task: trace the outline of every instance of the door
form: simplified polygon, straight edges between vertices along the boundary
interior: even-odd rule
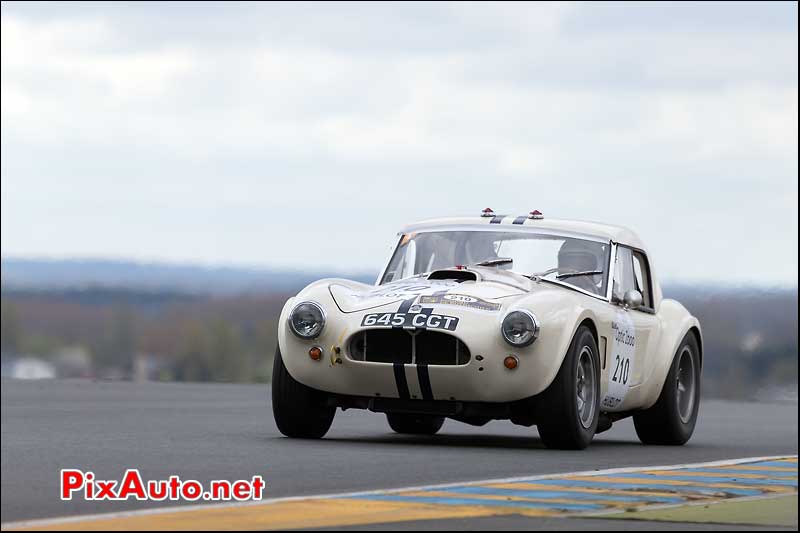
[[[608,390],[603,400],[603,408],[609,410],[620,409],[630,388],[641,384],[650,354],[652,340],[657,338],[658,321],[652,308],[652,286],[647,259],[643,252],[617,244],[614,266],[611,304],[615,306],[611,327],[612,331],[609,346]],[[637,309],[629,309],[623,304],[624,294],[631,290],[637,290],[642,294],[643,306]]]

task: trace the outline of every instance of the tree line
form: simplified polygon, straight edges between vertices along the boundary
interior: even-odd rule
[[[270,380],[272,359],[277,341],[278,315],[289,294],[262,294],[219,296],[104,288],[54,291],[3,290],[1,329],[3,360],[30,354],[46,360],[56,360],[65,350],[79,348],[87,360],[82,371],[87,377],[131,379],[144,364],[144,373],[149,379],[218,382],[265,382]],[[700,319],[704,334],[704,380],[706,391],[716,396],[747,397],[760,388],[772,386],[797,386],[797,289],[767,291],[732,289],[701,290],[691,287],[680,287],[664,293],[676,297]]]

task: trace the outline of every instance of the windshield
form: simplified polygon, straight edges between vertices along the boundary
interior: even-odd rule
[[[483,265],[512,271],[527,276],[537,275],[545,279],[567,284],[597,295],[606,295],[606,273],[609,262],[609,243],[569,237],[529,232],[473,231],[438,231],[403,234],[380,283],[390,282],[439,269],[462,265]]]

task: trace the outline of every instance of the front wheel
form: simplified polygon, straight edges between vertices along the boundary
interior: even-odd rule
[[[401,413],[387,413],[387,419],[391,429],[400,434],[427,435],[434,435],[440,430],[444,422],[444,417],[439,417],[428,415],[420,415]]]
[[[274,418],[279,431],[287,437],[298,438],[317,439],[323,437],[327,433],[332,423],[337,408],[326,405],[325,395],[298,382],[289,374],[283,362],[279,346],[274,356],[272,383],[272,405]]]
[[[634,415],[634,424],[637,435],[643,444],[667,445],[684,445],[692,435],[698,415],[700,399],[700,353],[697,339],[691,331],[684,338],[675,355],[660,395],[655,405]]]
[[[544,418],[537,426],[540,436],[546,447],[562,449],[585,449],[591,441],[598,427],[600,398],[600,373],[599,358],[596,340],[589,327],[581,326],[577,331],[556,377],[540,398],[541,409],[544,413]]]

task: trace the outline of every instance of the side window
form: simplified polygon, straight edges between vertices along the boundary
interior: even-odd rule
[[[627,291],[636,289],[636,282],[633,267],[633,261],[631,249],[621,246],[617,246],[617,251],[614,270],[612,294],[613,300],[621,301]]]
[[[648,308],[652,309],[653,307],[651,279],[649,269],[649,265],[647,259],[643,253],[638,251],[632,251],[636,287],[641,293],[643,297],[643,305]]]

